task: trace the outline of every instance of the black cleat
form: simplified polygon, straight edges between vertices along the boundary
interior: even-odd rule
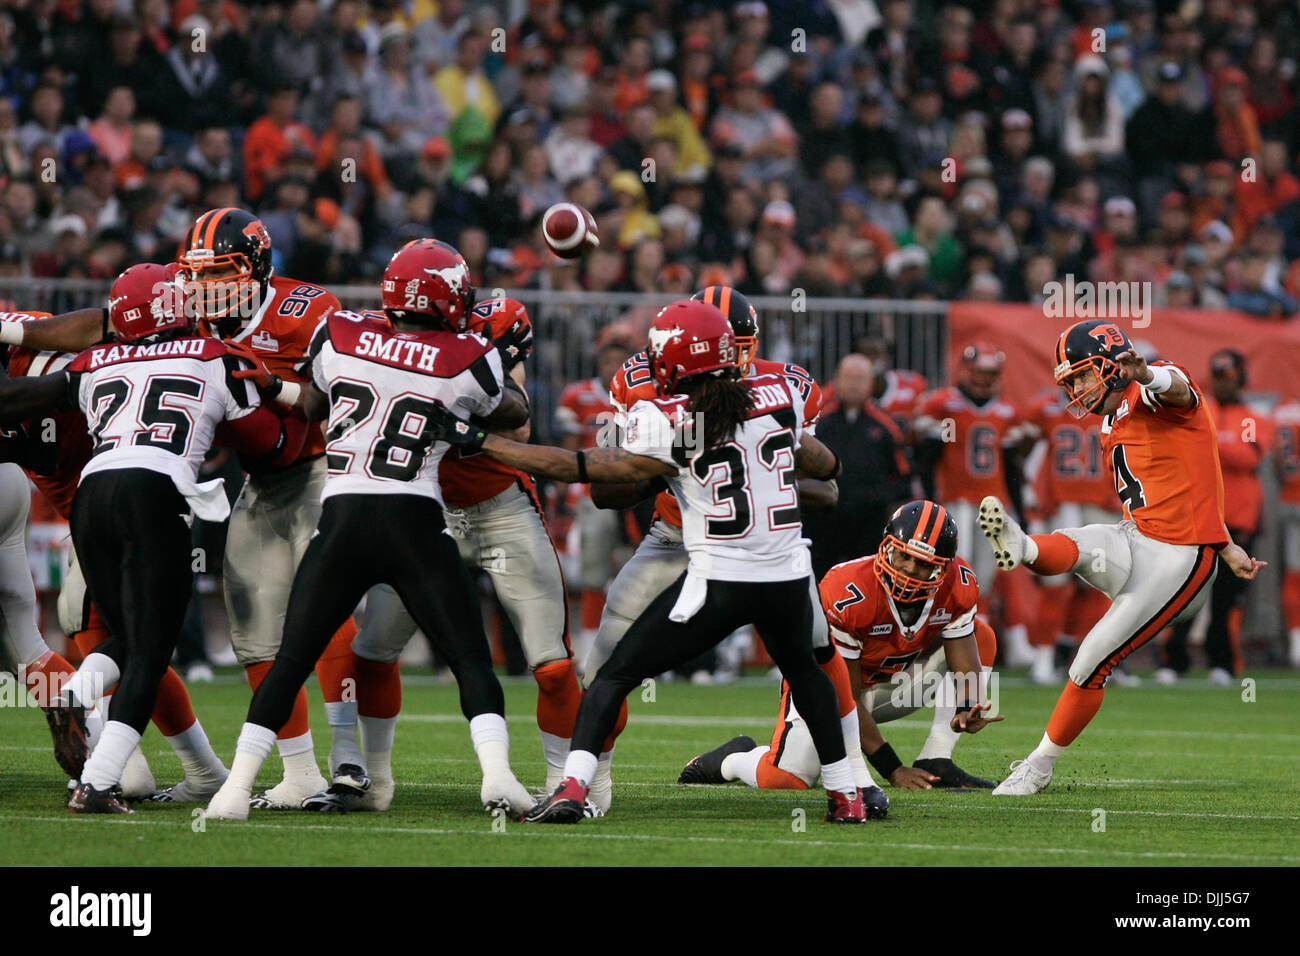
[[[887,818],[889,809],[891,804],[889,798],[882,788],[873,786],[861,789],[863,802],[865,807],[867,820],[882,820]]]
[[[56,697],[44,711],[52,735],[55,759],[62,770],[72,778],[80,779],[88,753],[85,707],[76,701],[75,697],[69,694]]]
[[[69,811],[75,813],[98,814],[135,814],[134,810],[127,806],[123,798],[120,786],[115,786],[103,791],[98,790],[88,783],[80,783],[73,792],[68,803]]]
[[[940,789],[994,789],[997,783],[970,775],[959,767],[950,758],[929,758],[914,761],[913,767],[924,770],[938,777],[939,781],[935,786]]]
[[[548,798],[537,803],[535,807],[524,816],[524,821],[531,823],[571,824],[580,822],[586,815],[585,810],[587,791],[574,777],[566,777]]]
[[[363,768],[355,764],[342,764],[334,772],[332,785],[326,790],[305,798],[300,806],[303,810],[326,813],[339,813],[346,812],[357,807],[361,799],[371,789],[371,781]]]
[[[721,768],[723,760],[730,754],[748,752],[757,746],[754,740],[748,736],[740,735],[715,748],[694,758],[684,767],[678,779],[678,784],[723,784],[727,782],[722,775]]]

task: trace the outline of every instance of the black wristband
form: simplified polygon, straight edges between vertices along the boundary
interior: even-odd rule
[[[833,450],[828,447],[827,449],[832,455],[834,459],[834,465],[828,474],[822,476],[817,480],[829,481],[838,478],[842,473],[842,464],[838,456]]]
[[[887,781],[893,773],[902,766],[902,762],[894,751],[890,744],[886,742],[874,752],[867,756],[867,760],[878,773]]]
[[[284,381],[279,375],[273,375],[271,383],[262,391],[266,398],[274,400],[279,396],[283,389]]]
[[[587,472],[585,450],[578,450],[576,454],[578,478],[577,479],[579,483],[588,484],[590,480]]]

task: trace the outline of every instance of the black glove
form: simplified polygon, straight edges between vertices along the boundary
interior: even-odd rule
[[[458,417],[441,404],[436,404],[434,408],[431,423],[435,440],[444,441],[459,449],[473,453],[479,452],[489,432]]]
[[[521,319],[515,322],[493,342],[500,355],[504,370],[508,372],[520,363],[527,359],[531,352],[533,343],[533,329],[531,324]]]

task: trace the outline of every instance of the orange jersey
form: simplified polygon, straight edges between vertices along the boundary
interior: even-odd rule
[[[1257,470],[1273,444],[1273,427],[1269,418],[1244,403],[1221,405],[1211,395],[1207,402],[1217,428],[1218,448],[1223,481],[1224,519],[1227,527],[1252,535],[1258,528],[1263,500],[1263,487]]]
[[[319,323],[342,307],[336,296],[319,286],[280,276],[273,276],[268,283],[267,300],[255,316],[232,340],[246,345],[256,352],[269,371],[288,381],[302,383],[311,380],[307,353],[311,338]],[[313,458],[324,453],[325,443],[320,423],[311,423],[298,460]]]
[[[52,509],[65,520],[70,519],[71,509],[83,467],[90,458],[92,445],[84,416],[78,410],[55,410],[27,419],[22,425],[29,435],[54,442],[53,470],[43,474],[24,468],[25,472],[40,491]],[[26,376],[37,377],[60,370],[68,365],[74,357],[74,353],[43,351],[39,352],[19,346],[10,346],[8,370],[12,378]],[[25,313],[32,319],[50,318],[49,313]]]
[[[1229,540],[1224,524],[1224,496],[1215,423],[1209,405],[1184,369],[1166,362],[1155,363],[1185,377],[1197,400],[1191,408],[1168,407],[1136,382],[1130,382],[1115,413],[1103,419],[1101,426],[1102,441],[1126,518],[1132,518],[1143,535],[1174,545],[1217,545]]]
[[[942,640],[962,638],[974,634],[974,617],[979,598],[979,584],[969,565],[960,558],[954,559],[937,591],[925,604],[910,625],[902,621],[899,608],[874,573],[875,555],[841,563],[831,568],[819,583],[820,598],[831,629],[832,640],[843,657],[861,662],[863,687],[868,687],[908,667],[920,656],[933,650]]]
[[[600,444],[600,434],[602,429],[611,419],[615,411],[609,393],[598,379],[594,378],[570,384],[563,389],[558,400],[555,416],[560,429],[567,434],[580,436],[580,447],[587,448]]]
[[[1071,503],[1092,505],[1113,510],[1117,504],[1113,482],[1102,448],[1100,431],[1095,422],[1077,420],[1067,411],[1063,390],[1054,389],[1033,401],[1024,413],[1024,427],[1030,437],[1046,442],[1045,452],[1035,477],[1035,485],[1041,510],[1049,516],[1063,504]]]
[[[501,493],[515,483],[536,500],[535,483],[531,476],[481,453],[464,454],[461,450],[453,447],[444,456],[439,466],[439,480],[444,500],[449,507],[462,508],[478,504]],[[471,313],[469,329],[480,333],[491,341],[504,333],[513,320],[498,310],[488,320]]]
[[[941,501],[963,501],[977,503],[986,496],[993,495],[1005,500],[1008,496],[1002,449],[1020,440],[1018,416],[1010,404],[995,397],[981,406],[974,403],[955,386],[937,390],[922,398],[916,409],[915,429],[919,437],[940,439],[943,443],[942,453],[936,466],[937,492]]]
[[[1272,413],[1276,459],[1281,483],[1280,496],[1282,501],[1300,504],[1300,399],[1291,399],[1275,407]]]

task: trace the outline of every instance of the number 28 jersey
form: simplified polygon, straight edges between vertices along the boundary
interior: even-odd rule
[[[683,536],[692,572],[711,580],[746,581],[788,581],[807,576],[810,562],[795,485],[795,452],[803,431],[803,398],[779,375],[755,375],[740,381],[751,395],[750,418],[739,425],[730,441],[704,449],[703,428],[687,409],[686,395],[639,401],[629,410],[621,441],[624,450],[673,465],[678,472],[666,479],[681,509]]]
[[[503,370],[497,350],[481,335],[435,330],[412,332],[394,330],[382,313],[355,313],[339,310],[320,323],[309,348],[313,383],[329,397],[330,407],[325,437],[328,474],[322,499],[339,494],[414,494],[444,502],[438,478],[439,464],[449,445],[433,440],[432,409],[439,403],[461,418],[491,414],[503,397]]]

